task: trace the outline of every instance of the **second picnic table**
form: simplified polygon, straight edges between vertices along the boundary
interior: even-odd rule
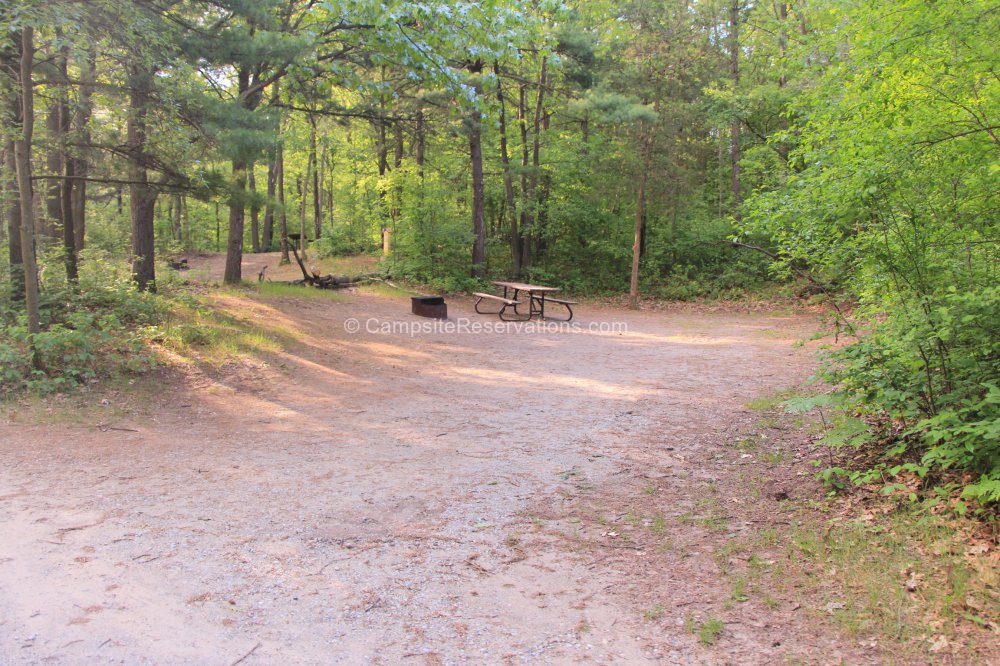
[[[545,319],[545,307],[546,301],[558,303],[566,307],[569,315],[565,321],[571,320],[573,316],[571,306],[577,302],[547,297],[551,293],[560,291],[559,287],[554,287],[517,282],[493,281],[492,284],[503,288],[504,292],[502,297],[489,294],[479,293],[473,294],[480,298],[476,304],[476,311],[480,312],[478,305],[485,298],[501,301],[503,305],[498,313],[501,319],[505,319],[504,313],[508,307],[513,307],[515,314],[528,320],[536,316],[540,319]],[[523,305],[518,299],[520,292],[528,292],[528,301],[529,311],[526,316],[517,310],[518,305]]]

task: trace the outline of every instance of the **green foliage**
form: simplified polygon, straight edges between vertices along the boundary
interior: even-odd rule
[[[854,315],[859,341],[833,354],[825,377],[838,385],[852,410],[883,422],[902,423],[902,445],[892,444],[885,454],[919,459],[913,471],[936,478],[949,471],[970,473],[964,496],[996,503],[1000,464],[1000,406],[995,385],[1000,373],[1000,306],[996,169],[997,143],[986,120],[1000,114],[1000,85],[989,64],[1000,17],[983,2],[929,4],[907,0],[896,0],[872,17],[867,3],[849,1],[831,8],[828,31],[806,47],[824,54],[816,85],[791,102],[799,144],[790,157],[796,168],[784,185],[758,194],[747,205],[749,215],[741,231],[769,235],[779,250],[775,270],[787,274],[804,269],[851,292],[859,303]],[[863,429],[842,429],[829,434],[834,445],[855,441]]]
[[[711,617],[704,621],[699,622],[694,618],[690,616],[685,621],[686,628],[692,633],[695,634],[703,645],[709,646],[716,643],[724,630],[724,624],[719,618]]]
[[[126,271],[107,270],[114,262],[99,263],[99,256],[91,253],[91,260],[83,264],[79,285],[68,284],[64,281],[50,280],[45,285],[40,306],[42,331],[33,337],[29,335],[22,305],[0,299],[0,395],[8,395],[23,390],[45,393],[68,390],[84,382],[122,372],[142,371],[153,363],[153,355],[145,343],[158,335],[157,324],[162,321],[165,311],[162,299],[150,294],[137,292]]]

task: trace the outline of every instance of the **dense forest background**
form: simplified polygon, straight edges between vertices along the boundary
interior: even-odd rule
[[[0,121],[3,133],[2,278],[0,349],[5,387],[22,388],[44,380],[81,381],[107,337],[156,325],[157,305],[149,296],[169,275],[162,261],[184,251],[226,252],[226,283],[240,283],[242,254],[300,247],[308,256],[377,252],[388,272],[447,292],[474,288],[483,278],[505,276],[555,283],[576,293],[615,293],[680,299],[741,296],[795,278],[795,288],[849,302],[837,325],[857,340],[833,358],[826,377],[840,388],[838,407],[881,423],[892,456],[859,473],[830,472],[846,482],[906,471],[964,488],[965,499],[1000,500],[1000,284],[997,279],[1000,85],[996,47],[1000,8],[987,0],[591,1],[388,2],[295,0],[4,1],[0,39]],[[837,437],[854,444],[873,436],[865,423],[846,419]]]

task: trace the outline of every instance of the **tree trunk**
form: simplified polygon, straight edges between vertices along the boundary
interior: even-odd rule
[[[391,252],[391,229],[388,221],[385,216],[385,207],[386,193],[383,180],[388,170],[388,149],[385,117],[386,109],[385,95],[380,95],[379,102],[379,115],[376,121],[376,143],[378,172],[380,177],[378,186],[380,205],[379,211],[382,222],[381,234],[382,238],[382,256],[389,256]],[[385,77],[385,66],[381,69],[383,82]]]
[[[20,202],[16,178],[16,165],[14,141],[10,138],[5,142],[4,153],[4,159],[5,169],[3,175],[4,192],[8,206],[6,213],[6,218],[8,241],[8,257],[11,282],[10,287],[11,299],[15,301],[23,300],[25,296],[24,268],[23,263],[21,241],[21,213]],[[15,101],[17,109],[14,119],[14,124],[19,126],[21,117],[20,104],[20,96]]]
[[[247,181],[247,162],[241,158],[232,160],[233,191],[229,203],[228,230],[226,252],[226,261],[223,281],[227,284],[239,284],[242,280],[242,263],[245,217],[245,211],[243,198],[246,191]]]
[[[420,176],[422,181],[424,177],[425,145],[425,131],[424,114],[421,108],[417,113],[414,140],[415,144],[414,157]]]
[[[327,208],[327,200],[329,195],[326,178],[328,170],[328,148],[324,137],[322,148],[320,152],[319,159],[318,179],[317,190],[320,194],[320,208],[321,212],[320,219],[320,225],[322,228],[322,216]]]
[[[324,146],[324,161],[327,161],[326,173],[328,178],[326,211],[329,219],[329,227],[331,235],[333,234],[335,221],[334,212],[334,192],[335,186],[334,175],[334,158],[331,150],[329,153]]]
[[[184,238],[183,234],[182,219],[182,207],[183,205],[181,196],[178,192],[173,198],[171,208],[171,223],[172,239],[178,243],[182,243]]]
[[[521,260],[522,268],[530,266],[530,245],[527,241],[532,224],[528,180],[528,170],[530,151],[528,139],[527,110],[527,94],[526,87],[523,83],[519,86],[518,105],[518,118],[521,143],[521,194],[522,202],[520,214],[520,226],[519,231],[521,235],[519,242],[522,251]]]
[[[482,115],[479,110],[474,108],[467,119],[468,124],[471,168],[471,180],[473,199],[472,212],[473,220],[472,277],[477,278],[485,278],[486,270],[485,241],[485,211],[484,180],[482,156]],[[469,72],[477,77],[481,74],[483,67],[482,61],[476,60],[466,65]],[[478,101],[482,89],[477,82],[473,87]]]
[[[499,104],[499,119],[500,149],[503,172],[506,202],[506,210],[509,226],[511,255],[512,259],[512,274],[515,278],[521,274],[521,258],[522,252],[515,197],[510,166],[510,159],[508,149],[505,104],[500,73],[499,65],[494,63],[494,71],[497,81],[497,97]]]
[[[251,245],[253,254],[261,251],[260,241],[259,206],[257,199],[257,195],[256,182],[254,170],[254,165],[251,165],[248,171],[248,185],[251,196]]]
[[[225,270],[223,279],[225,284],[239,284],[242,280],[242,265],[248,168],[252,168],[252,163],[243,156],[232,160],[232,192],[229,202],[229,212],[227,246]],[[252,76],[249,66],[243,66],[237,70],[237,87],[240,106],[245,112],[253,112],[260,101],[260,92],[253,93],[251,83],[256,81],[256,75]]]
[[[280,120],[276,132],[276,143],[268,150],[267,167],[267,197],[262,231],[261,250],[265,252],[270,251],[273,243],[275,207],[275,199],[278,175],[278,152],[281,141],[282,128]],[[271,105],[277,104],[280,94],[279,82],[275,82],[271,95]],[[287,252],[282,263],[288,263]]]
[[[68,154],[66,144],[71,127],[72,118],[68,98],[69,77],[68,72],[69,48],[66,44],[59,49],[58,65],[62,86],[59,93],[59,132],[62,142],[60,148],[62,155],[61,162],[65,179],[57,182],[60,192],[60,217],[62,224],[63,247],[65,268],[68,281],[75,282],[78,278],[78,268],[76,244],[76,235],[74,229],[73,202],[73,189],[75,170],[75,161]],[[56,30],[57,37],[61,37],[61,30]]]
[[[75,161],[67,158],[65,162],[65,180],[61,183],[62,202],[63,236],[64,261],[67,278],[70,282],[78,281],[78,259],[76,245],[76,237],[74,225],[73,206],[73,187],[75,171]]]
[[[32,68],[34,51],[32,26],[25,26],[21,33],[21,48],[19,70],[19,76],[21,103],[21,135],[15,142],[15,163],[18,185],[20,208],[20,227],[19,231],[24,274],[26,311],[29,333],[33,335],[40,332],[39,308],[39,291],[37,267],[35,256],[33,196],[31,176],[31,150],[34,119],[33,74]]]
[[[307,166],[307,173],[299,177],[296,182],[300,202],[299,219],[299,248],[303,260],[306,260],[306,213],[308,194],[308,184],[310,175],[308,171],[308,163]]]
[[[643,141],[643,150],[644,154],[643,167],[639,175],[639,179],[634,228],[634,238],[630,285],[630,309],[638,310],[639,280],[640,261],[642,254],[643,239],[645,231],[646,188],[652,155],[652,137],[647,134]]]
[[[320,177],[317,149],[317,134],[316,121],[314,117],[310,116],[310,147],[309,160],[312,166],[312,193],[313,205],[314,239],[319,239],[322,235],[322,191],[321,187],[322,181]]]
[[[129,165],[131,228],[132,276],[140,291],[155,291],[155,260],[154,237],[155,207],[157,192],[149,184],[147,171],[143,163],[147,137],[146,118],[150,101],[153,72],[133,68],[129,76],[130,98],[130,111],[127,123],[127,142],[130,159]]]
[[[182,224],[183,241],[185,250],[189,250],[193,247],[192,244],[188,206],[186,197],[181,197],[182,211]]]
[[[37,240],[47,246],[51,244],[51,240],[57,238],[61,229],[62,203],[62,190],[60,181],[57,177],[45,181],[45,216],[35,219]],[[49,175],[54,176],[60,176],[63,172],[63,153],[61,147],[63,143],[62,128],[62,111],[58,100],[52,100],[49,105],[48,111],[45,122],[48,141],[46,160],[46,168]]]
[[[732,173],[733,217],[738,222],[741,218],[742,193],[740,180],[741,140],[741,121],[735,109],[731,127],[731,152],[730,157]],[[739,34],[740,0],[733,0],[730,7],[729,34],[730,75],[734,94],[738,92],[739,80]]]
[[[533,224],[532,235],[536,243],[536,252],[534,256],[537,259],[543,246],[541,205],[542,199],[538,193],[538,185],[540,177],[540,138],[544,109],[544,98],[547,81],[547,59],[543,58],[540,72],[533,123],[532,168],[529,184],[529,193],[528,198],[532,207],[532,216]]]
[[[481,119],[478,111],[472,115],[470,122],[470,152],[472,176],[473,206],[472,205],[474,239],[472,255],[472,276],[476,278],[485,278],[485,255],[484,184],[481,137]]]
[[[277,149],[277,177],[279,225],[279,230],[281,242],[281,258],[279,263],[282,265],[290,263],[288,243],[288,230],[285,191],[284,156],[283,144],[280,140]]]
[[[270,149],[268,154],[267,167],[268,176],[267,179],[267,198],[265,206],[265,213],[262,227],[261,250],[266,252],[271,249],[273,241],[275,207],[274,203],[275,199],[277,180],[277,144]]]
[[[76,151],[77,155],[73,157],[73,172],[77,177],[72,183],[72,211],[74,235],[74,244],[77,254],[85,248],[87,178],[89,171],[89,150],[87,146],[91,141],[89,124],[93,111],[92,95],[96,73],[96,49],[92,48],[81,61],[80,72],[81,83],[79,89],[79,100],[76,108],[75,123],[79,146]]]
[[[787,84],[786,65],[788,38],[787,22],[788,18],[788,6],[786,2],[778,2],[778,17],[781,24],[779,36],[779,49],[781,74],[778,81],[779,89],[784,90]],[[786,170],[788,165],[789,143],[783,138],[779,143],[777,149],[778,154],[782,161],[782,165]],[[788,131],[787,117],[783,108],[779,114],[778,123],[779,130],[783,133]]]

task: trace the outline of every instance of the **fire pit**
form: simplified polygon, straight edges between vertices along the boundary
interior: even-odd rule
[[[411,298],[412,313],[419,316],[440,319],[447,319],[447,306],[442,296],[418,296]]]

